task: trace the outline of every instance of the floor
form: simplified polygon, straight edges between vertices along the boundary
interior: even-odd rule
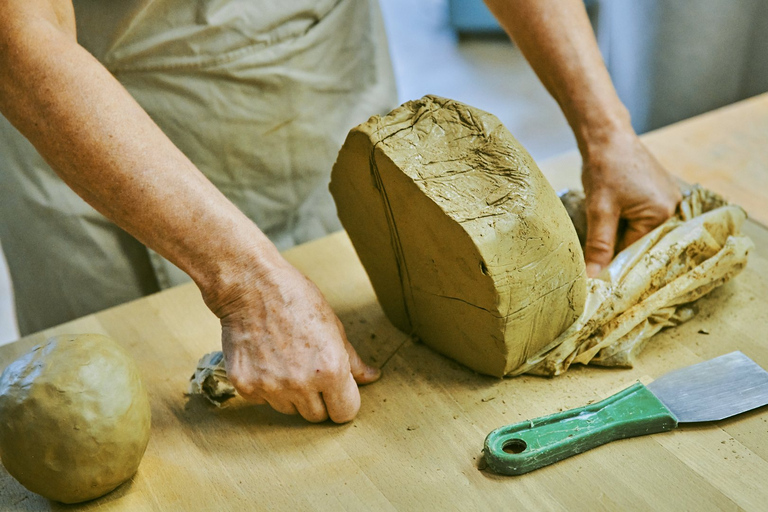
[[[575,141],[555,102],[551,99],[521,55],[511,43],[503,37],[458,37],[448,25],[447,0],[380,0],[389,35],[391,51],[401,102],[417,98],[427,94],[435,94],[458,100],[495,114],[531,153],[538,160],[575,148]],[[15,340],[18,336],[12,309],[12,292],[4,260],[0,251],[0,344]]]

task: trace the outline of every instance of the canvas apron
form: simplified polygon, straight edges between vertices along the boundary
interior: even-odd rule
[[[327,188],[331,167],[348,130],[374,114],[386,112],[396,104],[394,84],[380,12],[374,0],[136,0],[130,1],[74,0],[79,42],[109,69],[173,141],[207,177],[282,249],[341,229]],[[57,177],[32,147],[4,118],[0,118],[0,235],[11,272],[20,329],[23,335],[186,281],[186,275],[90,208]]]

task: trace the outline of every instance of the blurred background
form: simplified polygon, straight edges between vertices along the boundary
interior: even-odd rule
[[[620,96],[630,111],[636,131],[642,133],[768,91],[768,0],[588,0],[586,4],[605,60]],[[520,53],[509,41],[480,0],[380,0],[387,28],[391,53],[401,102],[432,93],[461,101],[495,114],[538,161],[575,148],[575,141],[564,118]],[[0,250],[0,345],[18,337],[13,314],[11,285]]]

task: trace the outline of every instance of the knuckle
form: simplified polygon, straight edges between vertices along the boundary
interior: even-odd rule
[[[322,383],[327,382],[335,378],[335,374],[333,370],[326,366],[315,368],[312,380],[314,382]]]
[[[587,240],[585,246],[585,253],[593,255],[612,255],[614,249],[613,244],[606,240],[601,238],[593,238]]]
[[[351,421],[355,418],[357,412],[355,411],[354,413],[345,415],[338,415],[332,419],[334,421],[333,422],[341,424],[343,423],[347,423]]]
[[[349,364],[345,364],[339,361],[329,366],[327,372],[327,377],[335,381],[337,381],[348,377],[351,372]]]
[[[267,395],[274,395],[279,393],[283,388],[280,382],[274,379],[266,378],[260,378],[257,382],[257,388],[262,392]]]
[[[256,392],[256,387],[253,380],[238,372],[229,372],[228,377],[231,383],[240,395],[247,397],[254,395]]]
[[[615,210],[613,206],[609,201],[603,200],[596,200],[589,203],[587,207],[587,214],[597,217],[602,217],[607,216],[613,214]]]
[[[614,196],[607,190],[598,190],[586,195],[585,200],[585,204],[587,211],[600,212],[604,213],[614,210]]]
[[[255,374],[230,373],[229,376],[230,381],[238,392],[244,396],[250,396],[262,394],[270,394],[278,392],[281,387],[278,381],[270,378]]]
[[[290,404],[286,404],[274,405],[272,407],[279,412],[283,414],[293,416],[299,413],[293,405],[289,403]]]
[[[337,380],[350,372],[349,363],[345,358],[329,358],[318,364],[314,371],[314,377],[320,380]]]
[[[317,410],[319,411],[312,411],[305,413],[304,418],[308,421],[314,423],[320,423],[325,421],[329,418],[327,412]]]
[[[311,388],[312,388],[312,378],[308,375],[302,374],[294,375],[284,381],[284,388],[294,391],[302,392]]]
[[[353,420],[356,416],[359,410],[359,403],[357,406],[351,405],[335,412],[331,417],[332,421],[336,423],[346,423]]]

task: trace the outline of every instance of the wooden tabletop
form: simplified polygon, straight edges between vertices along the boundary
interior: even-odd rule
[[[768,493],[768,412],[765,408],[717,423],[682,426],[677,431],[616,442],[520,477],[499,477],[476,468],[485,435],[498,426],[582,405],[607,396],[643,377],[656,377],[668,371],[739,349],[768,369],[768,259],[768,230],[751,221],[745,229],[757,245],[745,270],[738,278],[699,301],[699,314],[688,323],[655,336],[631,371],[575,366],[563,376],[551,380],[527,376],[503,380],[477,375],[398,332],[385,318],[347,237],[342,232],[288,251],[285,256],[318,284],[337,312],[363,358],[385,369],[381,382],[361,388],[363,405],[357,420],[345,425],[313,425],[237,399],[221,410],[199,398],[185,396],[188,379],[200,355],[219,348],[219,326],[192,285],[183,286],[65,324],[0,348],[0,368],[52,334],[96,332],[110,335],[126,347],[138,361],[151,394],[153,420],[150,444],[136,477],[107,496],[78,507],[63,507],[26,491],[0,467],[0,510],[40,510],[66,508],[116,510],[504,510],[525,509],[578,510],[765,510]],[[645,140],[661,161],[687,181],[703,183],[746,207],[752,217],[768,225],[768,94],[650,134]],[[572,154],[543,165],[556,187],[578,184],[578,157]]]

